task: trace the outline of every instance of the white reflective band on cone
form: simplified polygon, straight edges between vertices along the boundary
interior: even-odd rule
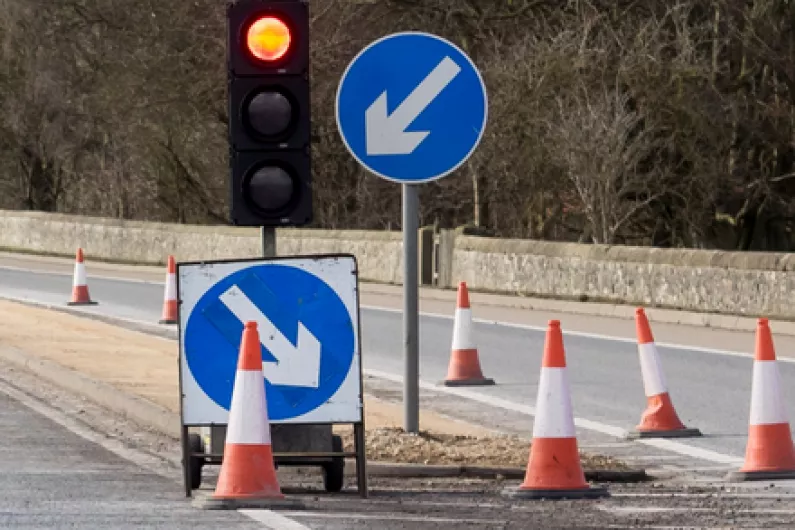
[[[262,371],[248,370],[237,370],[227,430],[226,443],[241,444],[270,444],[271,440],[267,414],[267,410],[262,410],[265,405],[264,377]]]
[[[575,437],[575,431],[568,376],[566,368],[553,368],[543,367],[541,371],[536,406],[536,412],[532,436],[542,438],[568,438]]]
[[[650,397],[666,393],[667,387],[655,345],[652,341],[651,343],[639,344],[638,346],[644,389],[646,397]]]
[[[453,350],[461,350],[476,349],[472,339],[471,326],[472,328],[471,315],[471,308],[460,309],[456,309],[452,347]]]
[[[781,389],[780,377],[776,361],[755,361],[753,368],[751,405],[750,410],[750,425],[779,424],[788,422],[783,396]]]
[[[75,268],[73,280],[73,286],[77,287],[78,286],[82,286],[86,285],[86,272],[84,263],[79,263],[79,262],[75,264]]]
[[[164,297],[166,301],[176,300],[176,278],[175,274],[169,273],[166,283],[165,293]]]

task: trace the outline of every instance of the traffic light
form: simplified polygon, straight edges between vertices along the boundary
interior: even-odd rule
[[[300,226],[312,221],[312,206],[310,148],[309,18],[308,3],[304,0],[239,0],[229,4],[227,11],[228,47],[228,82],[230,165],[230,210],[232,224],[244,226]]]

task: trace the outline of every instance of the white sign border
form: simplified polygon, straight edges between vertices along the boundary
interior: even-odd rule
[[[470,56],[460,47],[448,39],[432,33],[417,31],[400,31],[376,39],[359,51],[350,61],[340,77],[335,94],[335,119],[338,133],[349,153],[361,166],[374,175],[390,182],[400,184],[419,185],[433,182],[443,179],[463,166],[465,162],[469,160],[479,146],[485,134],[489,118],[489,99],[488,90],[481,71]],[[478,137],[467,154],[456,164],[450,168],[436,175],[420,180],[407,180],[388,175],[374,169],[361,158],[350,145],[341,124],[340,115],[340,102],[343,85],[356,62],[367,52],[372,48],[386,41],[403,36],[420,36],[441,42],[455,50],[463,56],[474,71],[480,84],[484,103],[484,116]]]
[[[337,392],[322,405],[300,416],[278,420],[270,419],[271,424],[306,424],[363,423],[363,404],[358,283],[358,270],[355,256],[347,254],[281,257],[177,263],[177,293],[179,305],[179,356],[182,426],[197,426],[219,424],[225,425],[228,421],[229,411],[218,405],[205,393],[192,375],[185,356],[185,329],[194,308],[203,295],[217,283],[235,272],[260,265],[279,265],[293,267],[308,272],[324,282],[338,295],[348,311],[354,330],[354,354],[349,372]]]

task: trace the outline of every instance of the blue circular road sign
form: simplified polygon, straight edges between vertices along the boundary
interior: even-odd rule
[[[348,309],[332,288],[315,275],[295,267],[273,264],[253,266],[231,274],[215,284],[199,299],[186,324],[184,346],[186,362],[195,380],[210,399],[228,411],[230,406],[244,321],[258,321],[269,418],[273,421],[295,418],[316,409],[336,393],[346,378],[352,364],[357,339]]]
[[[342,76],[338,89],[336,104],[336,116],[338,128],[345,145],[361,165],[382,178],[401,183],[422,183],[442,178],[455,170],[469,158],[482,138],[487,123],[488,103],[485,85],[479,72],[469,57],[455,45],[438,36],[417,32],[404,32],[390,35],[371,43],[354,58]]]

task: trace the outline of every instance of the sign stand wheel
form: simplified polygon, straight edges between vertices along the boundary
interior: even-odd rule
[[[188,461],[190,485],[191,489],[200,489],[202,478],[202,469],[205,463],[205,458],[198,455],[206,453],[205,445],[200,435],[192,432],[189,436],[189,447],[190,449]]]
[[[322,464],[324,489],[328,492],[332,493],[341,492],[344,482],[345,459],[341,455],[340,457],[333,457],[329,463]],[[343,453],[343,445],[342,438],[335,434],[332,438],[332,452],[339,453]]]

